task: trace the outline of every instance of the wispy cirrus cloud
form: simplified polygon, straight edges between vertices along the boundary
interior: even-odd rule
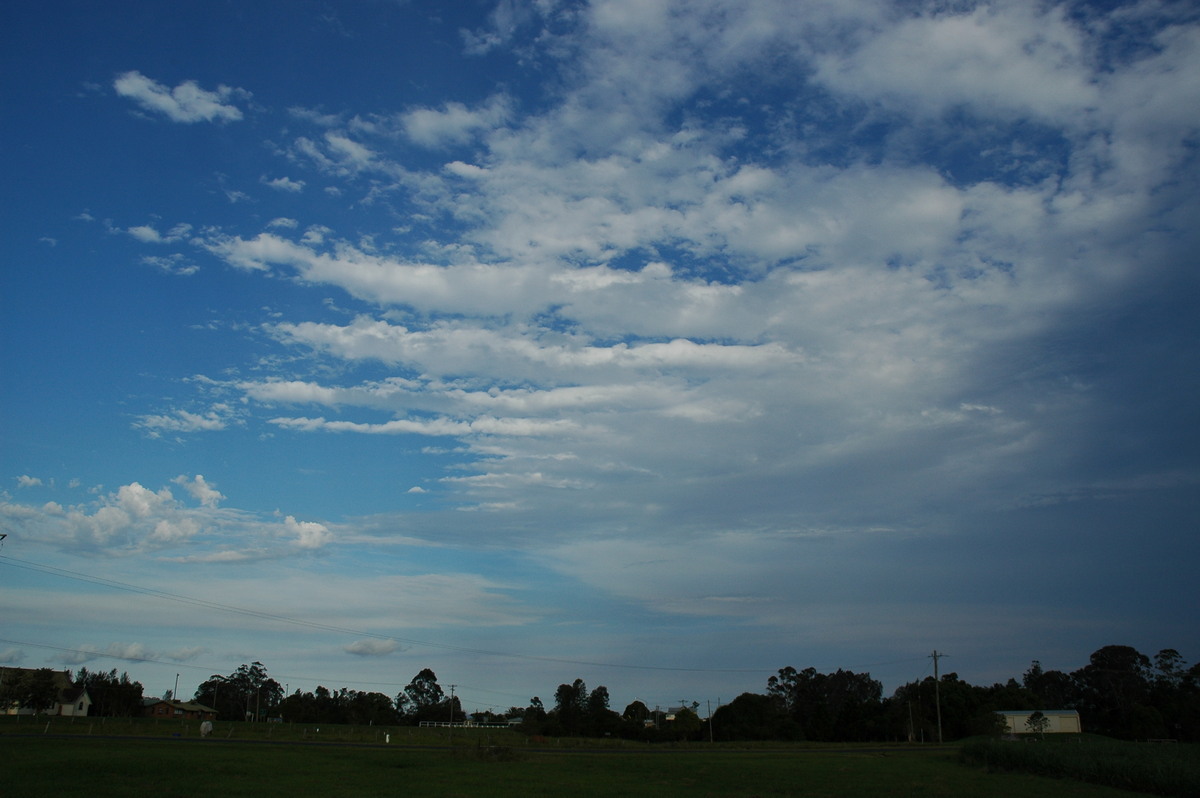
[[[135,427],[143,430],[152,437],[157,437],[167,433],[186,433],[220,431],[227,428],[230,424],[237,423],[234,409],[225,404],[217,404],[204,412],[198,413],[182,409],[178,409],[166,414],[150,414],[139,416],[134,423]]]

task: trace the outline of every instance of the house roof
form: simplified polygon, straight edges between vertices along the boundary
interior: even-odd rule
[[[5,682],[25,674],[32,674],[42,670],[50,670],[56,687],[60,690],[65,690],[73,687],[71,680],[69,671],[63,670],[21,668],[4,666],[0,668],[0,682]]]
[[[61,690],[59,694],[59,699],[60,703],[75,703],[88,695],[86,687],[73,687],[73,688]]]
[[[158,698],[148,698],[143,700],[143,707],[147,708],[153,706],[160,704],[165,704],[175,709],[179,709],[184,711],[216,713],[218,711],[213,708],[194,701],[180,701]]]

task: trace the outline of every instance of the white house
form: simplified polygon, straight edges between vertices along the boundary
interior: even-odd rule
[[[1027,733],[1029,730],[1026,724],[1032,714],[1036,711],[1040,711],[1048,723],[1045,729],[1045,733],[1081,733],[1081,727],[1079,715],[1076,710],[1009,710],[995,712],[1004,718],[1008,733]]]
[[[48,714],[64,716],[87,716],[92,702],[86,688],[74,686],[71,682],[69,671],[51,671],[50,675],[55,691],[55,703],[48,710]],[[33,679],[41,669],[28,669],[8,667],[0,667],[0,686],[24,682]],[[0,708],[0,714],[17,715],[33,714],[33,709],[13,701]]]

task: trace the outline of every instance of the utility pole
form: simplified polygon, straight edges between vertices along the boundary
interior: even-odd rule
[[[457,685],[451,684],[450,686],[450,698],[449,702],[450,710],[450,724],[449,728],[448,739],[452,739],[454,724],[454,691]]]
[[[940,681],[938,667],[938,661],[940,657],[948,656],[946,654],[937,652],[935,648],[931,655],[934,666],[935,690],[935,701],[937,717],[938,735],[938,741],[941,745],[943,741],[942,720],[940,710]]]

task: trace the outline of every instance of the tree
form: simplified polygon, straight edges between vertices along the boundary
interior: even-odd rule
[[[682,707],[675,713],[669,729],[671,736],[679,740],[689,739],[697,735],[702,727],[701,719],[692,708]]]
[[[431,669],[425,667],[412,679],[404,691],[409,701],[416,711],[438,704],[444,699],[444,693],[437,681],[437,677]]]
[[[1078,686],[1071,676],[1057,670],[1043,671],[1039,661],[1035,659],[1023,676],[1022,685],[1034,695],[1034,705],[1027,708],[1066,709],[1076,708],[1079,700]],[[1025,708],[1013,706],[1001,708]]]
[[[552,733],[571,735],[578,735],[583,733],[587,715],[589,695],[584,681],[578,678],[571,684],[560,684],[555,693],[555,706],[550,715]]]
[[[457,697],[448,702],[433,670],[426,668],[420,671],[405,688],[402,696],[397,696],[396,703],[403,711],[403,719],[409,723],[416,724],[423,722],[446,722],[462,720],[465,716],[462,712],[460,703]]]
[[[0,687],[0,706],[9,706],[16,705],[23,709],[32,710],[35,714],[47,711],[56,705],[59,689],[54,670],[47,668],[32,670],[9,669]]]
[[[650,718],[650,710],[641,700],[636,700],[627,705],[622,714],[623,719],[643,725],[645,721]]]
[[[1050,724],[1049,719],[1040,711],[1034,711],[1027,719],[1025,723],[1026,731],[1038,735],[1041,739]]]
[[[127,673],[123,672],[119,676],[115,668],[108,672],[90,672],[85,668],[81,668],[75,678],[75,686],[86,688],[92,703],[89,711],[93,716],[110,717],[131,717],[141,714],[144,689],[141,683],[131,681]]]
[[[555,694],[555,711],[561,715],[575,715],[582,714],[587,707],[588,692],[584,681],[577,678],[571,685],[560,684]]]
[[[584,725],[582,733],[592,736],[607,736],[621,732],[622,718],[609,708],[610,699],[607,687],[601,685],[592,690],[587,698]]]
[[[277,681],[269,677],[262,663],[257,661],[249,665],[244,664],[228,676],[214,675],[199,685],[194,695],[196,701],[217,710],[219,718],[230,720],[261,720],[276,713],[283,699],[283,688]]]
[[[778,698],[805,739],[817,741],[839,740],[844,741],[870,739],[882,714],[882,685],[868,675],[840,669],[830,674],[821,674],[811,667],[801,671],[787,666],[768,679],[768,694]]]
[[[1177,688],[1182,684],[1186,671],[1186,662],[1177,650],[1168,648],[1160,651],[1154,656],[1154,662],[1156,673],[1154,677],[1155,685],[1162,688],[1171,689]]]
[[[522,720],[519,729],[528,734],[542,734],[547,716],[543,703],[539,697],[535,696],[530,699],[529,706],[517,712]]]
[[[789,716],[783,703],[777,696],[743,693],[728,704],[721,707],[714,713],[712,721],[714,738],[718,740],[785,740],[798,738],[799,730]]]
[[[1168,737],[1181,740],[1193,741],[1200,738],[1200,684],[1195,676],[1200,675],[1200,666],[1195,666],[1189,670],[1182,656],[1174,649],[1164,649],[1154,656],[1155,672],[1151,686],[1151,702],[1161,715]]]
[[[1079,709],[1083,726],[1087,730],[1122,738],[1148,738],[1165,736],[1165,727],[1160,713],[1150,705],[1151,668],[1149,658],[1129,646],[1111,645],[1101,648],[1092,654],[1088,665],[1072,674],[1080,693]]]
[[[363,725],[386,725],[394,723],[397,719],[397,714],[392,700],[386,695],[376,692],[364,692],[348,691],[346,706],[347,722]]]
[[[587,704],[587,710],[589,714],[599,714],[608,711],[610,700],[608,691],[606,687],[602,685],[596,688],[588,695]]]

